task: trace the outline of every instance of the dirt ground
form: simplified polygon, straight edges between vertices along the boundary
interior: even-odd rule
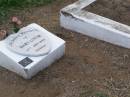
[[[101,41],[70,31],[64,29],[59,26],[59,11],[60,9],[76,0],[55,0],[57,1],[49,5],[43,7],[39,7],[28,9],[21,11],[14,11],[11,16],[15,15],[20,17],[24,21],[24,25],[34,22],[39,24],[56,35],[62,38],[66,41],[66,52],[64,56],[60,60],[56,62],[46,69],[37,74],[36,76],[29,80],[25,80],[13,73],[3,68],[0,68],[0,97],[130,97],[130,50],[120,47]],[[8,19],[6,23],[2,25],[1,24],[1,28],[6,28],[10,31],[11,27]],[[120,2],[121,0],[115,0]],[[127,0],[122,0],[124,2]]]
[[[88,10],[86,11],[94,12],[92,13],[98,14],[100,15],[114,20],[128,25],[130,26],[130,17],[129,19],[130,15],[130,0],[97,0],[97,1],[93,3],[84,9]]]

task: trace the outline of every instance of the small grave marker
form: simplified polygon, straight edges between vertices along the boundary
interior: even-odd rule
[[[49,53],[50,49],[51,51],[51,45],[50,47],[51,43],[50,44],[49,40],[45,34],[46,33],[44,33],[38,29],[29,27],[25,27],[23,28],[16,34],[9,36],[6,41],[7,41],[6,44],[7,42],[7,46],[10,50],[22,55],[31,56],[41,56],[46,54]]]
[[[0,66],[1,66],[9,70],[14,72],[23,77],[26,79],[28,79],[30,78],[40,71],[47,67],[60,58],[64,55],[65,49],[65,41],[58,37],[54,35],[48,31],[38,25],[33,23],[34,24],[31,24],[26,27],[22,28],[19,32],[8,37],[7,39],[0,41]]]

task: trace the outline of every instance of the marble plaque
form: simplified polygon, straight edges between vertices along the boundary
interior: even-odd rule
[[[51,44],[48,37],[45,34],[45,33],[36,28],[29,27],[25,27],[21,29],[21,31],[20,29],[18,33],[11,35],[7,38],[6,43],[8,49],[18,54],[24,55],[27,56],[33,56],[31,57],[41,56],[45,55],[49,53],[51,49]]]

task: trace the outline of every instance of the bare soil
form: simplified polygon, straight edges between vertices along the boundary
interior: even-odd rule
[[[60,9],[76,0],[55,0],[57,1],[47,6],[39,7],[35,7],[30,9],[26,9],[22,11],[16,10],[9,15],[11,16],[15,15],[20,17],[24,21],[24,26],[30,23],[34,22],[39,24],[56,35],[62,38],[66,41],[66,52],[63,58],[56,62],[46,69],[37,74],[36,76],[29,80],[25,80],[13,73],[3,68],[0,68],[0,97],[130,97],[130,50],[123,48],[101,41],[67,30],[60,27],[59,22],[59,13]],[[2,25],[0,25],[1,28],[5,28],[10,31],[11,27],[9,23],[9,19]],[[121,1],[127,1],[125,0],[116,0],[117,3]]]
[[[130,0],[98,0],[96,1],[84,9],[86,9],[86,10],[102,16],[112,19],[118,22],[120,22],[124,24],[126,24],[130,26]]]

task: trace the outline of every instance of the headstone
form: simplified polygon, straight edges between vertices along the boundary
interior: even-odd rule
[[[8,49],[16,53],[23,55],[36,57],[37,56],[41,56],[45,55],[49,53],[51,49],[51,45],[50,47],[51,43],[49,41],[48,37],[40,30],[35,28],[29,27],[25,27],[23,28],[19,31],[18,32],[17,34],[14,34],[8,37],[6,41],[6,42]]]
[[[65,52],[65,41],[58,37],[53,34],[42,27],[34,23],[29,25],[24,28],[22,28],[19,32],[8,37],[7,39],[0,41],[0,66],[1,66],[9,70],[14,72],[23,77],[26,79],[29,79],[40,71],[46,68],[63,56]]]

